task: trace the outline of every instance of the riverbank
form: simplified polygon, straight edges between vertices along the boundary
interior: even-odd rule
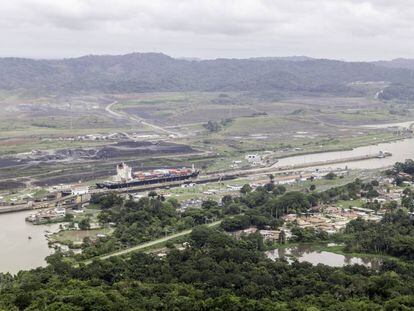
[[[287,159],[292,159],[290,158],[299,159],[302,157],[308,157],[341,152],[351,152],[358,148],[370,147],[374,147],[383,144],[395,143],[401,141],[412,139],[414,138],[414,135],[409,135],[405,136],[401,136],[384,139],[375,142],[371,141],[367,142],[351,144],[352,143],[344,143],[349,146],[344,148],[342,143],[337,146],[338,147],[326,146],[326,149],[320,150],[312,150],[297,152],[293,152],[287,153],[280,155],[274,155],[278,159],[274,161],[272,165],[263,166],[259,166],[255,168],[240,168],[239,171],[244,171],[255,170],[259,171],[261,170],[265,171],[277,167],[282,162]],[[235,171],[234,169],[221,169],[223,170],[205,171],[203,175],[211,175],[231,173]],[[341,161],[329,163],[330,164],[340,163],[345,162],[351,162],[341,160]],[[312,165],[307,164],[305,167],[297,166],[294,168],[304,168]],[[263,152],[263,150],[252,150],[249,152]],[[243,151],[239,155],[244,155],[247,153]],[[365,159],[357,159],[353,161],[362,161]],[[313,163],[313,165],[318,165],[318,163]],[[290,167],[285,167],[282,169],[287,169]]]
[[[337,254],[347,256],[358,257],[379,258],[377,259],[388,260],[401,261],[401,259],[399,258],[388,255],[382,254],[364,253],[350,252],[346,252],[344,249],[344,245],[335,245],[331,246],[320,244],[316,244],[315,246],[314,244],[314,249],[318,251],[325,251]]]
[[[14,274],[21,270],[27,270],[46,265],[45,258],[55,251],[48,247],[48,242],[46,236],[47,232],[56,232],[59,228],[59,224],[41,225],[35,226],[25,221],[25,218],[33,211],[21,211],[19,212],[4,214],[0,215],[0,239],[1,243],[0,252],[0,272],[4,273],[8,272]]]
[[[408,136],[400,137],[395,137],[387,139],[384,139],[375,143],[371,141],[369,142],[352,145],[347,147],[329,148],[322,150],[306,151],[294,153],[283,155],[278,157],[279,160],[292,157],[308,155],[314,155],[332,152],[334,152],[351,151],[357,148],[362,147],[373,146],[377,146],[381,144],[391,143],[400,141],[408,139],[414,138],[413,134]]]
[[[33,208],[28,206],[27,204],[24,204],[20,205],[4,206],[0,206],[0,214],[17,212],[24,211],[33,210]]]

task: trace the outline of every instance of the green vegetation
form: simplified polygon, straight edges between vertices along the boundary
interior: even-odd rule
[[[231,119],[227,119],[219,122],[210,120],[205,124],[203,124],[203,128],[204,127],[210,132],[218,132],[224,128],[222,127],[224,127],[230,124],[232,121]]]
[[[98,235],[110,235],[114,230],[110,228],[99,228],[101,229],[79,230],[64,230],[54,234],[51,236],[50,240],[64,244],[69,244],[73,243],[77,244],[82,243],[85,238],[88,238],[92,240],[96,240]]]
[[[400,210],[397,212],[386,214],[380,222],[374,222],[358,219],[350,222],[346,228],[344,240],[346,240],[346,245],[345,250],[351,252],[362,252],[382,254],[398,257],[407,260],[414,260],[414,226],[412,221],[412,217]]]
[[[85,243],[82,245],[83,253],[75,256],[76,259],[80,261],[134,246],[148,241],[192,228],[198,225],[209,223],[221,218],[228,212],[221,209],[216,201],[204,201],[201,208],[189,208],[181,214],[177,211],[179,204],[177,200],[173,198],[166,200],[163,196],[151,191],[146,198],[142,198],[137,202],[130,200],[124,201],[115,194],[111,194],[102,196],[93,196],[92,203],[98,205],[102,210],[98,216],[98,221],[105,226],[112,224],[117,224],[114,232],[109,236],[100,239],[94,243]]]
[[[363,182],[359,180],[319,192],[286,191],[286,187],[274,185],[272,176],[268,176],[270,182],[253,190],[247,184],[242,187],[241,195],[237,197],[226,195],[221,198],[221,206],[215,201],[203,201],[201,208],[188,209],[181,213],[177,211],[179,204],[174,198],[167,199],[153,191],[137,202],[122,199],[114,194],[93,197],[92,203],[101,210],[98,219],[103,224],[115,223],[116,227],[111,235],[92,241],[95,230],[78,231],[83,235],[82,255],[71,255],[78,260],[77,264],[59,252],[47,258],[48,267],[20,273],[14,277],[7,274],[0,275],[0,310],[130,310],[319,310],[376,310],[380,311],[407,310],[414,308],[414,246],[414,226],[410,216],[400,209],[395,211],[391,208],[380,223],[370,222],[359,219],[350,222],[344,233],[329,237],[324,231],[292,226],[293,239],[282,248],[297,243],[313,243],[316,249],[343,252],[361,252],[379,256],[382,262],[378,271],[359,265],[336,268],[323,265],[314,266],[294,260],[291,264],[283,259],[269,260],[263,252],[270,246],[259,233],[241,235],[238,240],[225,232],[255,226],[259,228],[279,228],[282,224],[281,216],[288,213],[306,213],[317,204],[356,199],[360,197],[374,197],[379,183],[375,181]],[[56,236],[75,242],[75,233],[63,231]],[[319,243],[333,240],[339,241],[346,246],[327,247]],[[80,222],[87,226],[90,222],[85,216]],[[216,219],[224,219],[219,227]],[[163,257],[156,256],[163,251]],[[404,195],[410,196],[408,189]]]
[[[408,159],[403,163],[399,162],[395,163],[395,164],[392,169],[387,170],[385,173],[389,176],[393,177],[397,186],[401,186],[402,185],[404,181],[410,181],[410,183],[413,179],[414,171],[414,162],[412,159]]]
[[[291,265],[282,260],[273,261],[266,259],[262,252],[262,242],[259,235],[252,235],[236,240],[216,229],[199,227],[190,234],[190,246],[183,250],[172,249],[165,258],[161,260],[155,256],[141,253],[134,254],[127,260],[117,257],[76,268],[65,262],[59,253],[48,257],[49,266],[28,272],[22,272],[14,278],[9,275],[2,275],[0,291],[0,308],[11,311],[24,310],[201,310],[383,310],[411,310],[414,306],[414,273],[413,264],[408,262],[385,262],[379,271],[356,265],[342,268],[334,268],[295,262]]]
[[[33,93],[42,95],[57,94],[61,95],[86,93],[91,94],[99,92],[103,94],[149,92],[176,91],[187,92],[197,90],[208,90],[225,91],[229,90],[255,92],[264,97],[283,98],[292,93],[327,94],[341,96],[353,96],[360,95],[364,89],[360,87],[352,87],[348,85],[350,81],[373,82],[389,81],[392,85],[412,85],[411,71],[401,68],[388,68],[384,66],[376,66],[369,63],[358,62],[344,63],[346,62],[317,59],[301,62],[300,67],[295,60],[253,59],[221,59],[192,62],[173,58],[161,53],[132,53],[132,54],[112,56],[108,55],[81,57],[68,60],[43,60],[39,62],[31,59],[3,58],[0,83],[0,90],[6,95],[13,92],[27,94]],[[53,72],[53,75],[45,75],[44,72]],[[390,96],[384,99],[394,98]],[[79,68],[83,69],[80,73]]]

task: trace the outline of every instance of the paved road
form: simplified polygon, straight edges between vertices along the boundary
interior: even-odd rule
[[[183,236],[188,235],[192,232],[193,229],[187,229],[189,230],[182,231],[168,236],[151,241],[119,251],[107,255],[103,255],[90,260],[84,261],[84,264],[90,264],[95,259],[100,259],[102,260],[117,256],[125,255],[126,254],[144,249],[148,247],[154,246],[158,244],[160,244],[172,239]],[[210,223],[211,224],[207,224],[208,227],[212,227],[218,225],[223,221],[221,220]]]
[[[139,124],[147,126],[157,131],[160,131],[166,134],[176,136],[176,137],[181,136],[179,133],[165,129],[165,128],[158,126],[152,123],[150,123],[139,117],[134,116],[130,115],[126,115],[122,113],[112,110],[112,107],[118,103],[118,101],[114,101],[105,107],[105,110],[110,114],[116,117],[117,118],[121,118],[125,119],[126,118],[131,120]]]

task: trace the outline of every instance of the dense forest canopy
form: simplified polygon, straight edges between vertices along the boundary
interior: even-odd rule
[[[120,56],[86,56],[78,58],[57,60],[38,60],[14,58],[0,58],[0,90],[24,90],[45,94],[69,94],[74,92],[105,93],[149,92],[172,91],[253,91],[257,92],[274,91],[292,92],[330,93],[355,95],[355,91],[348,88],[348,83],[359,81],[385,81],[402,85],[413,85],[413,75],[410,67],[386,67],[383,63],[351,62],[307,58],[298,60],[289,58],[223,59],[192,61],[172,58],[161,53],[134,53]],[[384,99],[393,96],[392,90],[384,93]]]
[[[270,261],[260,250],[262,243],[260,235],[254,234],[237,240],[218,230],[201,226],[192,232],[190,239],[190,246],[183,250],[172,250],[164,259],[141,253],[133,254],[129,260],[118,258],[102,261],[96,261],[89,265],[76,268],[65,262],[59,253],[49,257],[50,266],[27,272],[21,272],[14,278],[9,275],[2,275],[0,279],[0,310],[149,310],[353,310],[411,310],[414,306],[414,265],[408,262],[385,262],[378,271],[357,265],[339,268],[295,262],[290,264],[283,260]]]

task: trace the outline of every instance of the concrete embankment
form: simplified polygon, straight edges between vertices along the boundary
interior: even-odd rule
[[[371,159],[380,158],[379,154],[370,154],[372,155],[367,155],[355,156],[344,158],[328,160],[311,162],[310,163],[298,164],[291,165],[278,167],[274,167],[275,169],[282,170],[295,169],[311,167],[318,166],[322,166],[326,165],[343,163],[348,162],[352,162]]]
[[[237,170],[239,171],[232,170],[209,172],[208,175],[221,175],[221,179],[226,179],[227,176],[231,176],[230,180],[231,179],[239,177],[244,177],[252,175],[256,175],[262,173],[284,174],[292,172],[299,169],[337,164],[372,159],[379,158],[378,154],[374,154],[370,155],[365,155],[349,157],[339,159],[335,159],[323,161],[318,161],[300,164],[287,165],[278,167],[274,165],[270,167],[262,167],[251,169]]]
[[[23,205],[4,206],[0,206],[0,214],[5,213],[9,213],[21,211],[31,210],[33,209],[26,204],[21,204]]]
[[[304,164],[297,164],[280,167],[267,167],[242,170],[233,170],[218,172],[214,174],[209,173],[196,179],[192,179],[183,181],[168,182],[157,184],[118,189],[94,189],[90,193],[103,194],[108,192],[129,193],[139,192],[176,187],[180,187],[181,185],[190,183],[203,184],[217,182],[262,174],[271,173],[275,175],[283,174],[284,175],[289,174],[296,176],[297,170],[310,167],[314,167],[357,161],[379,158],[377,153],[372,155],[366,155],[343,158],[326,161],[312,162]],[[24,205],[4,206],[0,207],[0,214],[27,210],[38,209],[39,206],[30,207],[25,204]],[[56,200],[47,202],[49,208],[60,202],[70,199],[72,197],[64,197]],[[71,205],[66,205],[64,206],[68,207]],[[283,176],[287,178],[289,176]]]
[[[198,179],[191,179],[183,181],[168,182],[156,184],[147,185],[132,187],[116,189],[96,189],[91,191],[91,193],[105,193],[109,192],[130,193],[148,191],[159,189],[164,189],[168,188],[179,187],[184,184],[194,183],[197,184],[202,184],[227,180],[235,179],[241,176],[240,174],[226,174],[226,175],[203,177],[199,177]]]
[[[347,162],[366,160],[376,158],[378,158],[378,154],[366,155],[350,157],[339,159],[335,159],[328,161],[323,161],[279,167],[268,167],[252,169],[240,170],[235,171],[235,170],[223,172],[217,172],[214,174],[210,173],[207,175],[201,176],[197,179],[156,184],[126,188],[116,189],[96,189],[91,192],[93,193],[104,193],[108,192],[129,193],[139,192],[176,187],[190,183],[202,184],[227,180],[229,180],[261,174],[272,173],[276,175],[290,173],[294,174],[298,169],[302,169],[310,167],[315,167],[324,165],[337,164]]]

